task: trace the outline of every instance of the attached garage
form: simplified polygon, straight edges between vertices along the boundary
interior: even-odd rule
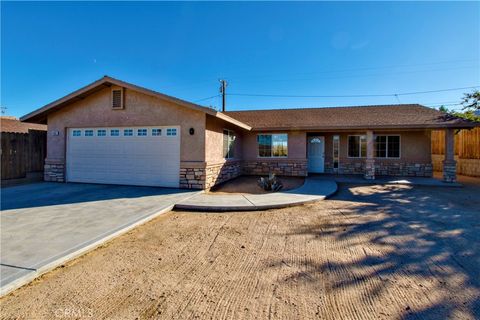
[[[180,155],[180,126],[144,126],[142,127],[107,127],[85,128],[69,128],[67,137],[66,160],[66,180],[70,182],[97,183],[148,186],[173,187],[179,187]]]

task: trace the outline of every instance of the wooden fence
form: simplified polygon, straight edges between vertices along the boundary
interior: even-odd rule
[[[1,180],[26,178],[28,173],[43,172],[44,168],[44,160],[46,156],[46,131],[30,130],[28,133],[1,133]]]
[[[455,135],[455,155],[462,159],[480,159],[480,128],[477,127],[471,130],[462,130]],[[431,140],[432,138],[432,154],[444,154],[445,148],[445,133],[442,129],[442,131],[432,131]]]
[[[469,130],[462,130],[455,134],[455,157],[457,161],[457,173],[465,175],[476,176],[480,176],[480,128],[479,127]],[[441,172],[441,160],[442,162],[445,149],[445,133],[443,129],[439,131],[432,131],[431,138],[432,161],[434,165],[434,169]]]

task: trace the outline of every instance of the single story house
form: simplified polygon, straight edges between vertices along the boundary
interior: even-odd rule
[[[47,154],[44,177],[46,181],[121,184],[206,189],[240,175],[263,175],[273,172],[279,175],[304,176],[313,173],[360,174],[370,180],[379,175],[416,176],[432,177],[430,130],[444,129],[446,133],[446,152],[444,164],[444,179],[451,182],[456,179],[453,143],[455,129],[474,128],[477,124],[448,115],[420,105],[399,105],[298,109],[238,111],[221,112],[106,76],[21,118],[22,121],[48,125]]]

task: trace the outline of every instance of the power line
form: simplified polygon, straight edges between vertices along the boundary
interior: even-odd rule
[[[238,93],[231,93],[227,95],[234,96],[239,96],[262,97],[272,97],[295,98],[340,98],[363,97],[395,97],[408,95],[423,94],[441,92],[462,90],[469,89],[477,88],[480,86],[471,86],[469,87],[453,88],[434,90],[425,91],[407,92],[402,93],[380,94],[370,94],[348,95],[290,95],[268,94],[260,94]]]
[[[399,75],[412,74],[425,73],[429,73],[448,70],[452,70],[471,69],[476,67],[468,66],[457,68],[426,69],[424,70],[407,71],[393,72],[391,71],[386,73],[352,74],[347,75],[321,76],[319,77],[314,75],[300,78],[296,77],[296,78],[264,78],[260,80],[259,79],[255,80],[255,78],[249,79],[249,83],[260,82],[264,82],[266,79],[270,82],[282,82],[289,81],[287,82],[298,81],[318,80],[337,79],[350,79],[354,78],[375,77],[394,76]],[[333,71],[329,73],[337,73]]]
[[[193,101],[194,103],[203,101],[218,97],[221,95],[219,94],[216,95],[208,97]]]

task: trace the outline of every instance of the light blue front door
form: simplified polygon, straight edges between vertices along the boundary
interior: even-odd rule
[[[323,136],[312,136],[308,138],[308,171],[315,173],[323,173],[324,171],[325,144],[325,140]]]

